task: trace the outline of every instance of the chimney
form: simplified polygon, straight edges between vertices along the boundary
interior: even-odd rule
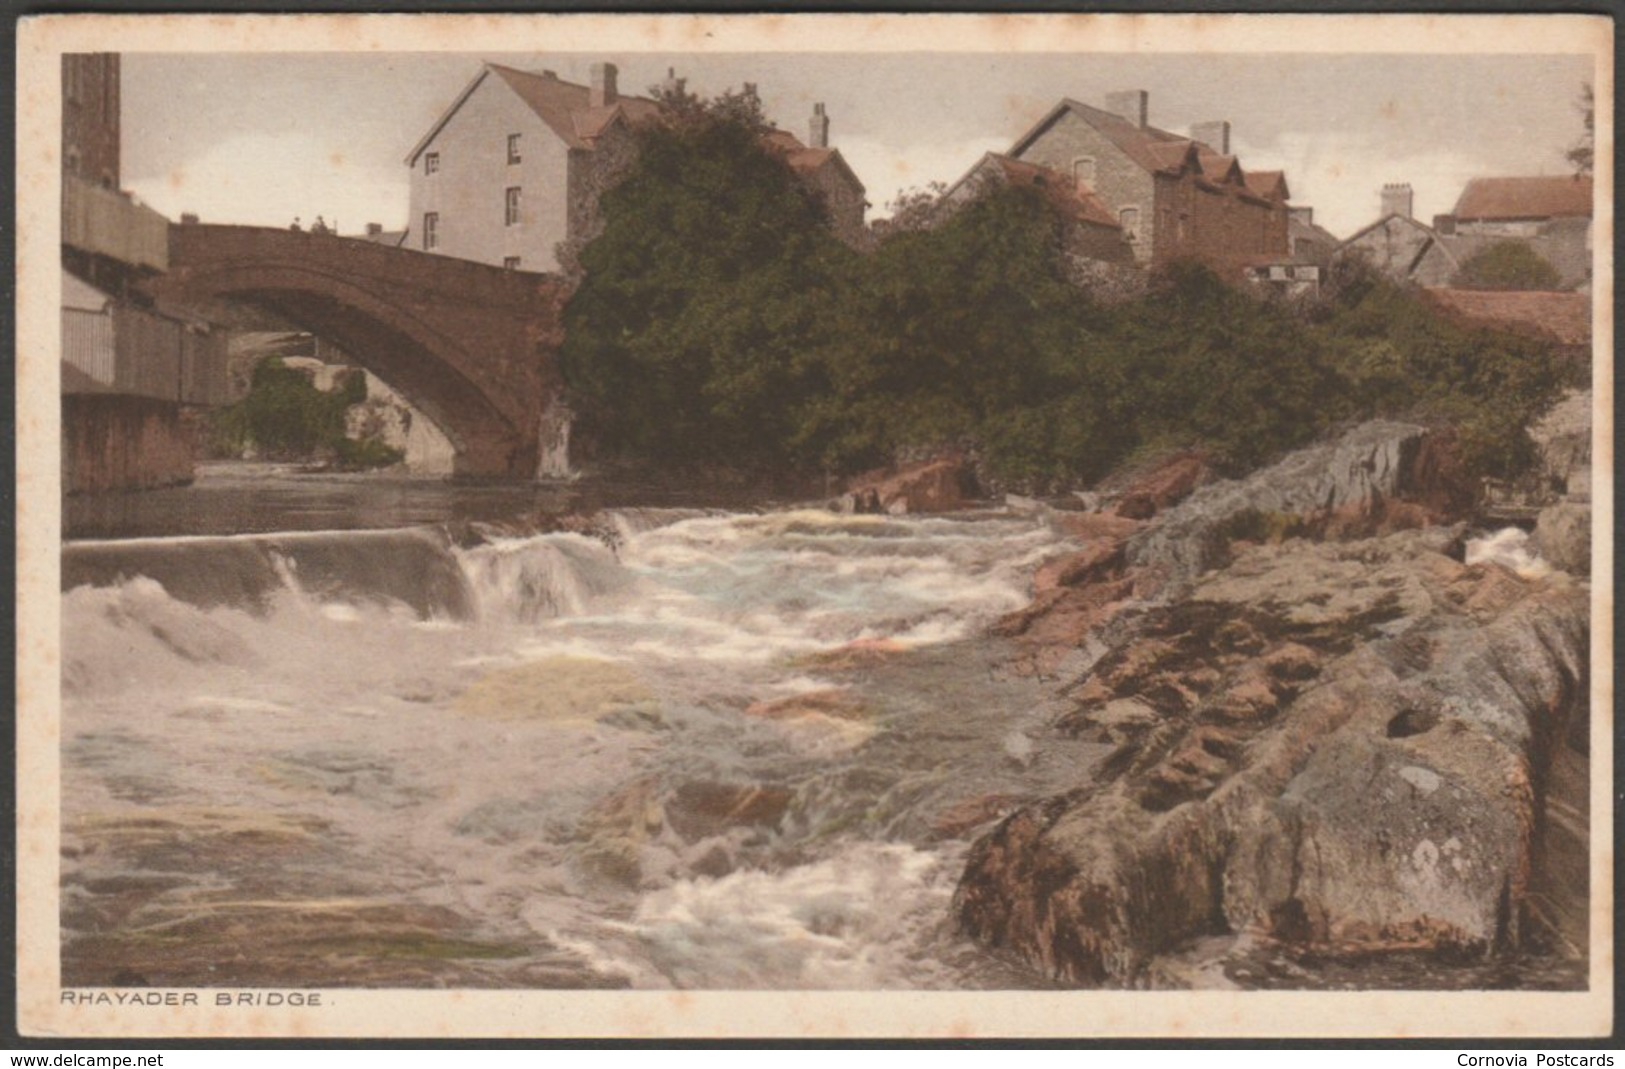
[[[557,80],[557,75],[556,71],[548,69],[541,70],[541,77],[550,80]]]
[[[1207,146],[1222,155],[1230,155],[1230,125],[1228,121],[1211,121],[1192,125],[1190,129],[1190,139]]]
[[[365,227],[365,232],[368,237],[375,237],[381,235],[382,231],[382,224],[374,222],[368,222]]]
[[[1410,183],[1390,183],[1383,186],[1381,197],[1381,215],[1385,218],[1391,215],[1397,215],[1406,219],[1412,218],[1413,208],[1413,191]]]
[[[1148,93],[1143,90],[1129,90],[1109,93],[1105,97],[1105,109],[1119,116],[1140,128],[1145,128],[1148,124]]]
[[[676,74],[674,67],[670,67],[661,86],[663,92],[670,95],[675,96],[683,94],[686,87],[686,78],[679,78]]]
[[[591,84],[589,100],[590,106],[596,108],[615,104],[618,98],[617,85],[617,67],[609,63],[595,63],[591,65]]]
[[[1291,220],[1299,223],[1305,226],[1313,226],[1313,208],[1310,206],[1294,206],[1289,208],[1289,213]]]
[[[808,143],[809,147],[816,148],[828,148],[829,122],[824,103],[815,103],[810,123],[810,137]]]
[[[181,224],[186,226],[197,225],[201,222],[198,213],[188,212],[182,212],[180,219]]]
[[[1433,229],[1438,233],[1445,236],[1453,236],[1456,231],[1456,217],[1452,214],[1436,214],[1433,218]]]

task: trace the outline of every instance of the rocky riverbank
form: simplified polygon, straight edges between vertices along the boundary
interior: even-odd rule
[[[1076,788],[1016,810],[973,845],[953,905],[964,931],[1074,984],[1256,984],[1243,952],[1266,945],[1275,956],[1336,963],[1406,955],[1459,963],[1499,961],[1526,953],[1581,955],[1585,949],[1589,600],[1585,581],[1525,554],[1470,549],[1463,508],[1473,497],[1454,475],[1447,441],[1415,425],[1370,423],[1239,481],[1208,482],[1176,505],[1130,489],[1100,510],[1057,517],[1085,542],[1081,551],[1038,572],[1033,603],[995,628],[1021,645],[1018,668],[1050,681],[1064,709],[1053,724],[1059,733],[1117,746]],[[1175,480],[1185,491],[1204,480],[1187,472]]]

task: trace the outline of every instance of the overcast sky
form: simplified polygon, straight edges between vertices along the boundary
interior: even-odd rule
[[[867,186],[873,218],[904,188],[957,178],[985,151],[1005,149],[1064,96],[1097,105],[1113,89],[1147,89],[1152,124],[1183,135],[1192,123],[1227,118],[1244,169],[1285,169],[1295,204],[1313,205],[1317,221],[1342,238],[1375,219],[1383,182],[1412,182],[1420,218],[1449,210],[1468,177],[1568,173],[1564,153],[1582,134],[1578,97],[1592,75],[1589,57],[1559,56],[1052,54],[672,55],[329,53],[323,54],[125,54],[123,61],[123,185],[172,219],[192,210],[209,222],[281,225],[321,214],[350,233],[373,221],[397,229],[406,223],[408,173],[403,158],[487,59],[586,82],[589,64],[603,58],[618,64],[622,92],[643,93],[672,67],[703,95],[755,81],[772,121],[804,138],[813,102],[827,103],[832,141]]]

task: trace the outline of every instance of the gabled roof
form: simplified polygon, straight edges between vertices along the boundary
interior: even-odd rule
[[[988,152],[942,196],[944,200],[980,174],[995,173],[1006,185],[1016,188],[1030,188],[1038,191],[1067,218],[1117,230],[1121,229],[1119,221],[1099,199],[1087,190],[1080,189],[1072,178],[1056,170],[998,153]]]
[[[1233,155],[1219,153],[1197,142],[1198,157],[1203,174],[1214,181],[1222,183],[1243,183],[1244,176],[1237,157]]]
[[[1539,291],[1503,291],[1448,289],[1424,290],[1425,297],[1442,311],[1472,322],[1550,337],[1565,345],[1587,345],[1591,339],[1591,306],[1589,295],[1569,292]]]
[[[422,152],[480,84],[494,74],[506,85],[571,149],[586,149],[618,120],[639,122],[659,115],[660,105],[643,97],[620,95],[614,104],[595,108],[590,105],[590,87],[564,81],[551,72],[534,73],[487,62],[407,156],[407,164],[414,164]]]
[[[1429,237],[1434,238],[1438,237],[1437,233],[1429,226],[1412,217],[1390,212],[1364,227],[1342,242],[1340,246],[1347,246],[1351,245],[1367,234],[1385,225],[1391,220],[1396,220],[1422,232]]]
[[[1149,126],[1141,127],[1114,113],[1090,106],[1066,97],[1014,143],[1007,155],[1017,157],[1064,114],[1071,113],[1093,126],[1134,162],[1152,173],[1180,168],[1188,156],[1195,153],[1195,143],[1186,138]]]
[[[1267,200],[1279,199],[1283,201],[1291,198],[1284,172],[1277,170],[1268,171],[1252,171],[1245,174],[1244,179],[1247,189],[1252,193]]]
[[[762,136],[762,143],[769,151],[780,158],[797,176],[808,177],[827,167],[833,166],[862,194],[866,189],[837,149],[809,147],[788,131],[773,129]]]
[[[1476,220],[1541,219],[1592,215],[1593,182],[1589,176],[1554,176],[1550,177],[1492,177],[1471,179],[1466,185],[1452,213],[1457,219]]]

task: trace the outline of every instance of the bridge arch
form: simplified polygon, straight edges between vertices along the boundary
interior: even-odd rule
[[[541,418],[559,390],[555,357],[564,289],[557,279],[333,236],[248,227],[191,225],[171,227],[170,272],[148,284],[153,293],[180,304],[226,298],[260,306],[343,348],[356,363],[379,376],[416,406],[447,435],[455,450],[454,471],[458,476],[521,479],[535,476]]]

